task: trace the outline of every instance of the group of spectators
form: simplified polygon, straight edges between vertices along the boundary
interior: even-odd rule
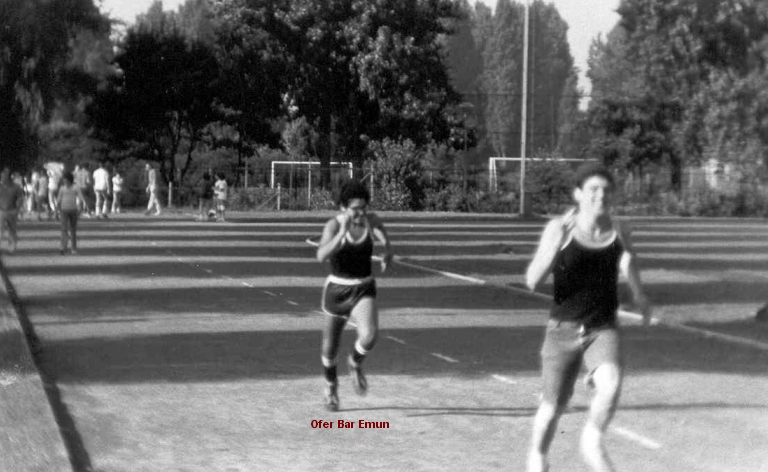
[[[61,254],[77,252],[77,222],[79,217],[107,219],[109,214],[122,213],[122,198],[126,189],[124,177],[116,168],[111,174],[103,162],[92,173],[88,163],[76,164],[73,171],[67,171],[62,164],[50,163],[32,171],[28,177],[16,172],[12,174],[7,168],[3,169],[0,179],[0,240],[8,233],[8,247],[11,252],[15,251],[18,239],[16,228],[19,217],[26,215],[27,219],[48,220],[60,220],[62,225],[62,237]],[[217,173],[215,183],[210,172],[205,172],[197,188],[199,211],[198,221],[226,221],[226,211],[228,192],[228,185],[223,173]],[[146,192],[148,200],[145,215],[160,215],[162,211],[160,195],[160,178],[158,172],[150,162],[145,165],[146,177]]]
[[[122,197],[125,187],[125,179],[117,169],[112,176],[102,162],[95,171],[90,172],[89,163],[77,164],[72,173],[74,183],[81,191],[83,198],[78,200],[77,205],[79,213],[86,217],[107,218],[109,213],[120,213],[122,209]],[[63,166],[56,165],[34,169],[29,176],[23,176],[15,171],[11,176],[11,181],[22,190],[23,203],[19,209],[20,212],[27,215],[29,219],[60,219],[60,210],[57,200],[57,194],[65,174]]]

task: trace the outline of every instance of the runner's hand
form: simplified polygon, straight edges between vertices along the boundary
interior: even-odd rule
[[[646,296],[642,295],[635,300],[635,304],[638,311],[642,314],[643,318],[643,325],[646,326],[650,325],[652,321],[652,308],[651,304],[649,300]]]
[[[391,264],[393,259],[393,255],[390,253],[385,253],[381,258],[381,272],[384,273],[388,268]]]
[[[340,226],[340,231],[339,229],[340,234],[345,235],[349,230],[351,226],[352,221],[352,217],[347,213],[346,212],[341,214],[341,218],[339,218]]]

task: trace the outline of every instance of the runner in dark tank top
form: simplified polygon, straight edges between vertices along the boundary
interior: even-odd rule
[[[317,251],[317,259],[322,262],[329,259],[331,272],[325,283],[321,300],[323,312],[329,315],[323,333],[321,356],[326,383],[325,394],[325,405],[328,410],[337,411],[339,406],[337,372],[337,355],[342,332],[347,320],[354,318],[357,328],[357,339],[347,362],[355,391],[361,395],[367,393],[367,381],[362,371],[361,364],[376,343],[378,332],[378,312],[375,300],[377,295],[371,260],[374,236],[384,247],[384,253],[381,257],[383,272],[393,260],[388,236],[381,221],[375,214],[366,212],[370,197],[366,188],[358,181],[352,180],[343,185],[339,198],[341,213],[326,223]]]
[[[604,446],[603,437],[617,405],[623,374],[619,332],[616,320],[618,306],[617,285],[620,273],[625,277],[645,322],[650,319],[650,305],[643,292],[628,231],[610,215],[610,205],[614,187],[614,178],[604,166],[588,163],[578,169],[573,195],[578,207],[547,223],[526,275],[526,283],[532,291],[552,273],[554,280],[554,297],[541,351],[543,389],[541,402],[534,419],[531,449],[528,454],[527,471],[540,472],[548,469],[547,455],[556,431],[558,421],[569,401],[582,363],[586,364],[588,385],[594,388],[588,418],[580,440],[582,456],[593,471],[614,471]]]

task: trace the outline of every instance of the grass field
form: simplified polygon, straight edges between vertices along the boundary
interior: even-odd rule
[[[236,214],[228,223],[198,223],[183,215],[154,218],[128,214],[109,220],[81,220],[79,256],[59,256],[56,223],[22,222],[19,250],[2,261],[40,342],[39,365],[61,393],[53,402],[75,469],[102,471],[409,470],[414,471],[523,470],[532,414],[536,409],[539,386],[539,349],[547,316],[547,301],[515,291],[544,222],[525,222],[502,216],[383,214],[401,263],[378,279],[382,332],[376,348],[366,363],[371,393],[357,398],[341,368],[341,412],[329,413],[322,408],[319,295],[327,268],[316,262],[307,238],[319,236],[327,214]],[[630,318],[623,323],[627,373],[621,405],[608,437],[612,457],[621,471],[768,471],[768,326],[754,322],[755,310],[768,300],[768,222],[763,220],[633,219],[645,282],[662,324],[643,328]],[[590,397],[581,382],[552,449],[552,471],[585,471],[577,452],[578,435]],[[389,425],[379,429],[359,429],[359,420]],[[347,353],[355,337],[347,330],[342,344]],[[314,419],[332,424],[334,428],[312,428]],[[338,420],[354,423],[355,428],[339,428]]]

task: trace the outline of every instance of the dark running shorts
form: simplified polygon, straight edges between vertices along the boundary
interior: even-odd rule
[[[611,364],[622,367],[622,361],[620,353],[620,337],[617,329],[613,324],[584,331],[578,323],[550,319],[547,325],[544,342],[541,351],[543,384],[543,399],[548,402],[562,406],[566,405],[573,393],[576,380],[582,364],[586,364],[588,375],[592,374],[600,365]]]
[[[322,309],[326,314],[345,318],[349,318],[354,307],[362,298],[369,297],[376,298],[376,285],[375,280],[372,276],[364,279],[344,279],[331,275],[326,280],[323,291],[322,298]]]

